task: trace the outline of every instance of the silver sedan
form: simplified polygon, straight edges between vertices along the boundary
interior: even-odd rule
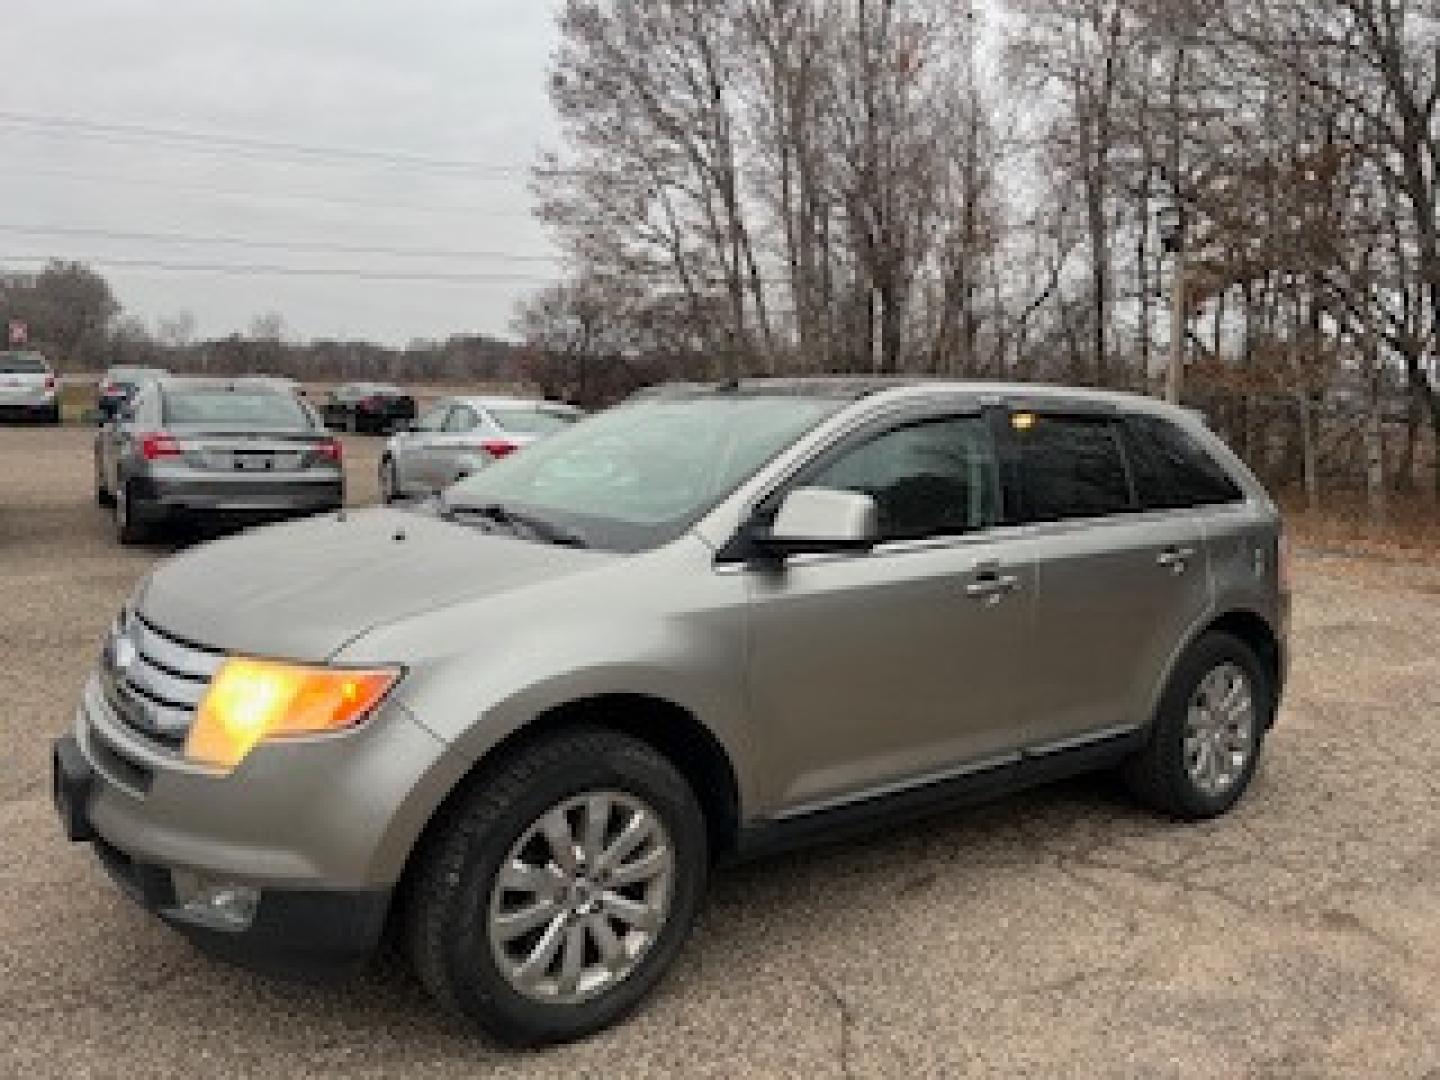
[[[380,490],[386,503],[433,494],[537,440],[568,427],[584,414],[564,403],[509,397],[446,397],[422,414],[409,429],[392,437],[384,448],[379,467]]]
[[[123,544],[141,542],[157,527],[181,518],[205,517],[247,521],[273,519],[340,508],[345,498],[341,443],[326,432],[315,411],[291,393],[261,380],[223,380],[167,377],[144,385],[98,433],[95,446],[96,501],[114,509],[118,537]]]

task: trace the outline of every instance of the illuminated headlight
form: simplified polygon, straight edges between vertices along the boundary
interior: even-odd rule
[[[188,919],[210,928],[231,931],[241,931],[249,928],[254,920],[259,904],[261,892],[258,888],[185,870],[173,870],[171,874],[176,909]]]
[[[212,679],[187,736],[185,755],[192,760],[229,773],[260,743],[336,733],[359,727],[372,713],[401,676],[398,668],[355,669],[295,664],[233,656],[226,660]]]

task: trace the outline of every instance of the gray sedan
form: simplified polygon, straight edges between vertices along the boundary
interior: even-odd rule
[[[345,501],[341,443],[326,432],[316,413],[292,394],[260,380],[219,380],[168,377],[144,385],[98,433],[94,453],[97,502],[114,508],[117,533],[122,544],[142,542],[157,526],[183,518],[203,517],[250,521],[272,519],[339,508]]]
[[[380,490],[386,502],[432,494],[541,438],[567,428],[584,414],[564,403],[508,397],[455,397],[443,399],[420,416],[410,429],[389,439],[379,465]]]

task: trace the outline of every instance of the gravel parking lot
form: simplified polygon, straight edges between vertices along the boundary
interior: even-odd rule
[[[524,1056],[498,1050],[441,1019],[403,972],[386,967],[345,985],[319,987],[269,982],[207,961],[116,893],[85,850],[62,843],[48,802],[48,744],[65,729],[103,629],[142,572],[166,550],[121,550],[93,496],[88,429],[0,428],[0,739],[0,1076],[364,1076],[785,1075],[1305,1076],[1440,1077],[1440,569],[1314,557],[1299,561],[1292,690],[1252,793],[1230,819],[1187,829],[1151,819],[1100,780],[1065,785],[848,844],[777,858],[724,873],[679,968],[639,1017],[585,1044]],[[372,501],[378,440],[348,442],[352,498]]]

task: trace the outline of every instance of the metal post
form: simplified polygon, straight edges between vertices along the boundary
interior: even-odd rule
[[[1172,278],[1171,297],[1172,302],[1170,351],[1166,379],[1165,400],[1173,405],[1178,405],[1181,399],[1187,322],[1186,275],[1186,259],[1183,248],[1175,252]]]

